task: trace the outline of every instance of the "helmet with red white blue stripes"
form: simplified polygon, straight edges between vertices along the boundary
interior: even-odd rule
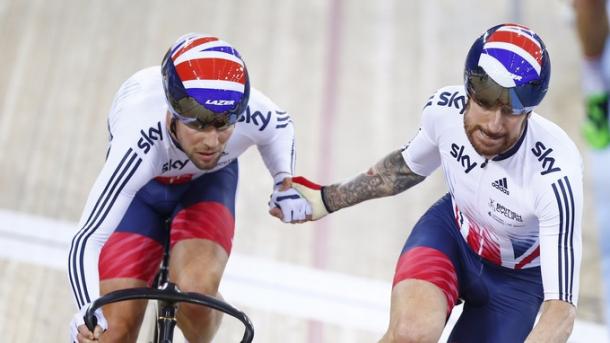
[[[465,86],[469,96],[475,100],[491,107],[499,103],[510,106],[513,114],[517,115],[531,112],[543,99],[548,89],[551,70],[550,58],[546,48],[541,38],[529,28],[516,24],[502,24],[491,28],[478,38],[471,47],[466,59],[464,74]]]
[[[234,124],[245,110],[249,101],[250,87],[248,74],[246,66],[237,50],[227,43],[214,36],[196,33],[190,33],[179,38],[165,55],[162,64],[163,85],[169,110],[175,118],[188,125],[197,128],[201,128],[211,125],[219,128]]]

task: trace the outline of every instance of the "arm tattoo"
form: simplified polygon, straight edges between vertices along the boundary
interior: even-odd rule
[[[402,155],[402,150],[398,150],[391,153],[378,162],[365,173],[360,174],[354,178],[343,183],[335,184],[323,188],[323,197],[326,205],[331,212],[356,204],[369,199],[378,198],[397,194],[423,181],[425,177],[415,174],[406,164]]]

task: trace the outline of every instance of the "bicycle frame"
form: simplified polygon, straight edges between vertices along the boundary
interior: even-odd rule
[[[175,316],[176,308],[175,304],[171,304],[164,301],[158,300],[157,313],[157,319],[155,323],[153,342],[170,342],[172,341],[174,329],[176,324],[176,320]],[[156,276],[153,285],[158,289],[172,288],[177,291],[180,291],[175,284],[169,284],[169,265],[171,233],[171,219],[167,218],[165,222],[165,226],[167,233],[168,233],[164,242],[164,252],[160,266],[159,271]]]
[[[225,302],[203,294],[192,292],[183,292],[179,290],[176,284],[168,281],[169,269],[169,255],[170,245],[169,230],[171,226],[171,219],[166,219],[166,225],[169,234],[164,245],[164,255],[157,275],[154,282],[155,288],[144,287],[118,290],[107,294],[94,301],[86,312],[84,322],[92,332],[97,324],[97,319],[94,314],[96,310],[108,304],[123,301],[149,299],[159,301],[155,337],[155,343],[169,343],[173,341],[173,335],[176,322],[175,316],[178,304],[182,302],[204,306],[223,312],[241,321],[245,328],[241,343],[251,343],[254,336],[254,329],[250,320],[246,314]]]

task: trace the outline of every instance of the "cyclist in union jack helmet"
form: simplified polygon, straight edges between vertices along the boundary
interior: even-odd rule
[[[457,304],[463,302],[463,311],[449,337],[449,342],[566,342],[572,330],[578,297],[581,256],[581,224],[583,203],[582,160],[576,146],[562,129],[534,111],[547,93],[551,69],[549,55],[541,38],[529,28],[516,24],[503,24],[491,28],[474,41],[466,58],[463,84],[441,88],[429,98],[423,109],[420,130],[405,147],[392,152],[364,173],[341,183],[321,187],[302,177],[292,178],[293,185],[311,202],[313,212],[297,220],[317,220],[330,213],[366,200],[397,194],[415,186],[441,166],[448,186],[448,193],[431,206],[411,231],[396,265],[391,301],[390,324],[381,342],[437,342],[450,313]],[[541,316],[534,327],[535,318],[541,308]]]
[[[74,299],[79,309],[71,324],[72,341],[87,342],[102,340],[113,342],[135,342],[146,307],[145,301],[120,302],[108,305],[96,313],[99,326],[91,333],[83,323],[83,315],[91,302],[100,296],[116,290],[150,285],[158,269],[167,232],[164,228],[164,218],[172,217],[170,278],[182,290],[218,296],[218,287],[231,251],[235,224],[235,201],[238,178],[238,157],[250,146],[257,146],[273,181],[271,207],[280,201],[286,210],[286,221],[292,219],[289,214],[310,211],[310,205],[294,190],[287,186],[295,166],[294,128],[289,114],[251,85],[246,65],[237,50],[225,41],[210,35],[192,33],[179,38],[167,52],[161,65],[141,70],[125,81],[116,94],[108,118],[110,141],[105,164],[91,190],[79,223],[79,229],[72,239],[69,257],[69,277]],[[220,324],[221,312],[194,305],[181,304],[178,313],[178,324],[189,342],[211,342]]]

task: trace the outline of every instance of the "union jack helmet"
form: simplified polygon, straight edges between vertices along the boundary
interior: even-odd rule
[[[190,33],[180,37],[169,49],[162,60],[162,67],[163,85],[169,110],[175,118],[192,127],[201,128],[211,125],[218,128],[234,124],[245,110],[249,101],[250,86],[247,68],[239,53],[230,44],[210,35],[197,33]]]
[[[549,55],[541,38],[529,28],[521,25],[509,23],[495,26],[488,30],[475,41],[469,51],[466,60],[464,74],[464,81],[467,92],[474,100],[490,107],[499,103],[511,106],[513,114],[518,115],[531,112],[543,99],[548,89],[551,71],[551,65]]]

